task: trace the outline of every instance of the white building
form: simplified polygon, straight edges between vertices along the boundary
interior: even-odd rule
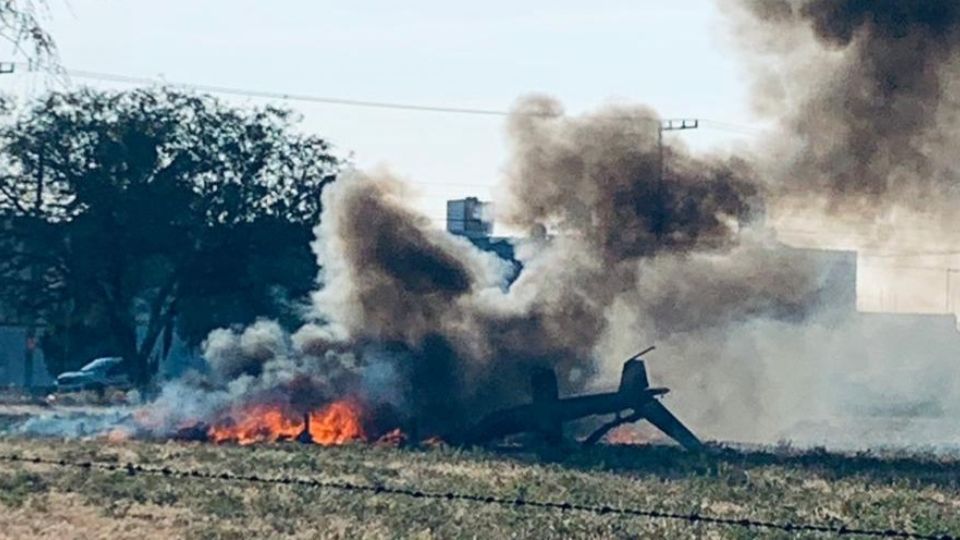
[[[801,213],[782,213],[770,220],[780,241],[789,246],[812,249],[856,251],[856,305],[858,311],[866,313],[893,313],[923,315],[954,315],[960,328],[960,237],[951,218],[939,220],[936,216],[892,215],[882,221],[866,222],[823,214],[814,220],[810,218],[810,208],[806,216]]]

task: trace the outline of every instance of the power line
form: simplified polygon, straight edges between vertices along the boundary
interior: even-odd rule
[[[700,122],[704,127],[717,130],[741,133],[747,135],[757,135],[763,132],[763,130],[754,127],[732,123],[707,119],[700,119]]]
[[[137,85],[154,85],[158,84],[191,89],[209,93],[247,97],[354,107],[401,110],[417,112],[425,112],[482,116],[507,117],[515,115],[522,115],[540,117],[552,117],[557,116],[549,113],[515,112],[499,109],[477,108],[437,105],[424,105],[387,101],[366,100],[285,92],[257,90],[228,86],[166,81],[158,78],[134,76],[97,71],[60,68],[60,72],[69,77]],[[748,126],[706,119],[699,119],[713,129],[755,135],[760,131]],[[671,123],[679,120],[669,118],[661,119],[649,118],[650,122]],[[20,62],[4,63],[4,65],[30,68],[28,64]]]
[[[691,513],[680,513],[648,509],[614,506],[610,504],[585,504],[568,501],[544,501],[520,497],[508,498],[487,494],[472,494],[449,491],[442,492],[428,491],[413,487],[393,487],[380,484],[361,484],[345,481],[328,481],[311,478],[277,477],[252,474],[219,473],[197,469],[182,469],[165,466],[146,465],[129,462],[125,464],[30,457],[14,455],[0,455],[0,461],[112,472],[126,472],[127,476],[148,475],[188,481],[197,479],[258,484],[290,485],[347,492],[364,493],[379,496],[434,500],[457,501],[504,507],[518,510],[533,509],[588,513],[596,515],[634,517],[682,521],[692,524],[720,525],[748,529],[774,530],[792,533],[810,532],[827,534],[929,540],[956,540],[955,536],[948,534],[925,534],[899,529],[862,529],[841,525],[824,525],[809,523],[778,522],[740,518],[730,518]]]
[[[487,184],[471,183],[449,182],[451,183],[443,182],[413,181],[412,180],[401,180],[405,184],[409,184],[429,186],[433,186],[457,188],[467,187],[472,188],[497,189],[496,185]]]
[[[420,105],[404,103],[353,99],[271,91],[253,90],[227,86],[174,82],[170,82],[152,78],[130,76],[83,70],[63,69],[68,76],[78,78],[143,85],[163,84],[172,86],[189,88],[211,93],[249,97],[316,103],[357,107],[405,110],[423,112],[493,116],[508,116],[509,112],[500,110],[432,105]]]

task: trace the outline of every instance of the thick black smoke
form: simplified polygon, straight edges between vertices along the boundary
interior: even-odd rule
[[[960,140],[955,127],[960,107],[956,94],[960,73],[960,4],[951,0],[746,0],[730,6],[731,13],[740,13],[738,31],[756,62],[752,71],[758,83],[756,95],[761,111],[776,119],[786,130],[772,156],[779,169],[777,180],[789,195],[808,198],[826,197],[832,209],[876,217],[897,207],[915,211],[956,203],[958,190],[955,149]]]
[[[504,291],[511,266],[490,254],[480,252],[465,239],[453,237],[404,205],[403,186],[388,174],[356,174],[331,187],[326,196],[324,221],[318,231],[317,251],[324,268],[323,287],[315,296],[317,319],[341,329],[345,340],[352,343],[377,343],[392,353],[397,385],[406,390],[405,402],[424,430],[446,433],[475,418],[476,413],[521,398],[528,392],[530,368],[545,365],[575,365],[583,362],[600,325],[576,300],[549,298],[550,293],[533,297]],[[561,315],[578,319],[578,324],[558,320]]]
[[[558,103],[547,98],[529,98],[521,101],[508,127],[514,152],[504,187],[508,195],[500,215],[510,224],[527,229],[546,227],[558,233],[576,233],[609,263],[651,255],[656,251],[676,252],[727,247],[735,240],[738,227],[748,223],[758,209],[758,183],[748,164],[735,159],[709,161],[696,159],[668,144],[661,159],[658,147],[659,119],[652,110],[641,107],[612,107],[580,120],[564,117]]]
[[[218,406],[262,400],[309,403],[360,393],[366,403],[388,402],[418,425],[421,435],[454,433],[486,412],[530,399],[530,375],[538,368],[554,369],[564,394],[583,392],[620,371],[623,360],[649,344],[672,340],[702,351],[699,335],[722,336],[724,329],[760,316],[797,321],[819,301],[820,280],[817,269],[800,255],[780,248],[763,227],[765,185],[747,163],[740,159],[696,157],[672,142],[660,154],[657,116],[645,107],[610,107],[579,117],[564,116],[557,101],[536,96],[520,101],[507,124],[512,151],[498,208],[504,223],[517,229],[540,231],[516,245],[523,270],[511,284],[506,283],[513,266],[449,233],[412,209],[405,184],[385,172],[354,172],[327,188],[315,247],[322,270],[308,325],[289,338],[266,322],[240,333],[223,331],[211,335],[206,352],[222,389]],[[695,402],[712,404],[724,398],[706,388]],[[691,363],[691,370],[712,370],[710,357]]]
[[[492,409],[528,399],[531,370],[548,366],[557,372],[564,392],[584,391],[596,374],[619,370],[619,363],[642,346],[667,335],[715,328],[763,314],[798,318],[809,308],[818,285],[815,272],[787,252],[778,251],[752,218],[761,213],[760,185],[749,166],[737,159],[696,159],[680,148],[667,151],[664,181],[660,182],[656,116],[646,108],[616,107],[578,118],[560,116],[558,103],[542,97],[522,100],[511,117],[509,132],[513,149],[500,209],[505,222],[517,228],[539,230],[545,233],[519,242],[518,255],[525,268],[505,291],[509,268],[490,254],[481,253],[464,239],[452,237],[405,205],[402,185],[387,174],[356,174],[328,189],[316,248],[324,269],[323,287],[315,296],[315,316],[354,343],[379,343],[395,353],[398,385],[409,390],[404,400],[423,427],[444,433]],[[620,332],[623,320],[633,321],[630,330]]]
[[[676,388],[678,411],[696,430],[723,437],[751,437],[772,443],[773,433],[819,408],[836,412],[836,391],[818,393],[826,385],[841,386],[844,398],[854,394],[841,378],[851,361],[870,364],[866,341],[894,350],[896,337],[854,335],[869,326],[848,318],[804,320],[824,299],[823,267],[804,253],[782,247],[766,227],[773,209],[788,208],[823,229],[837,225],[820,217],[851,216],[870,226],[899,212],[953,214],[957,201],[956,151],[960,138],[954,124],[960,115],[959,3],[945,0],[724,0],[754,61],[757,109],[777,122],[778,135],[765,142],[761,165],[732,157],[695,156],[671,140],[660,154],[656,113],[644,107],[610,107],[579,117],[566,116],[556,101],[538,96],[521,100],[507,123],[511,151],[498,204],[498,218],[515,230],[536,232],[516,243],[523,272],[509,285],[510,265],[450,234],[414,210],[403,183],[384,172],[349,174],[327,189],[315,247],[322,270],[308,323],[291,337],[274,324],[262,321],[241,332],[222,330],[210,335],[206,351],[213,373],[209,380],[171,383],[151,409],[166,427],[186,418],[207,419],[232,406],[266,400],[311,407],[342,396],[360,394],[367,404],[387,403],[419,423],[421,435],[449,433],[493,409],[529,399],[530,373],[542,367],[556,370],[563,394],[586,391],[598,382],[614,385],[624,358],[655,342],[660,350],[651,375]],[[885,366],[901,360],[890,353]]]

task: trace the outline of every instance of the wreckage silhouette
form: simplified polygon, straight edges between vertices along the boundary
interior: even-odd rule
[[[594,444],[613,428],[625,423],[646,419],[686,449],[694,451],[703,447],[701,441],[657,399],[669,391],[665,388],[650,387],[642,355],[654,350],[652,346],[626,360],[624,365],[619,388],[613,392],[559,398],[556,374],[551,369],[539,369],[532,374],[532,402],[522,405],[496,411],[486,416],[464,433],[459,442],[466,444],[478,444],[519,433],[528,432],[540,434],[548,444],[559,444],[562,438],[563,423],[589,416],[615,414],[615,418],[603,425],[584,440],[584,444]]]

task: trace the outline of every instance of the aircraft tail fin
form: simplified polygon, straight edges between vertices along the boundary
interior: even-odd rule
[[[646,371],[644,361],[635,358],[625,362],[618,392],[630,395],[636,395],[649,387],[649,382]]]

